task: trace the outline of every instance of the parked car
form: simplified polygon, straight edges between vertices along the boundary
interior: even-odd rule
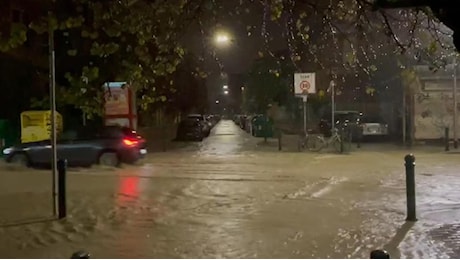
[[[207,120],[206,116],[199,114],[190,114],[186,117],[189,119],[198,119],[200,122],[202,126],[202,130],[205,137],[207,137],[210,135],[211,127],[212,129],[212,124]]]
[[[361,125],[363,136],[363,137],[370,136],[379,136],[383,137],[388,136],[388,125],[381,117],[377,116],[366,116],[361,119]]]
[[[213,128],[220,120],[221,120],[219,115],[209,115],[207,118],[207,119],[211,124]]]
[[[362,130],[360,125],[362,113],[355,111],[335,111],[334,115],[335,127],[339,129],[343,128],[351,132],[353,141],[359,138],[361,138]],[[321,118],[319,125],[320,132],[326,136],[330,136],[332,127],[332,117],[330,112]]]
[[[89,166],[93,164],[98,164],[110,166],[118,166],[122,163],[134,163],[145,156],[147,152],[145,139],[132,129],[127,127],[115,126],[106,126],[98,129],[88,128],[83,128],[77,131],[73,130],[64,132],[58,137],[57,144],[57,152],[58,158],[66,159],[69,166]],[[51,165],[52,155],[51,143],[49,139],[44,141],[25,143],[4,149],[3,152],[6,162],[19,164],[26,166]]]
[[[178,140],[185,141],[191,140],[196,141],[202,141],[204,137],[203,129],[202,124],[199,119],[189,118],[183,120],[179,123],[176,135],[176,139]]]

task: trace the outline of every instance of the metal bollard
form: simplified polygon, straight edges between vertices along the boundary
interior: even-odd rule
[[[371,251],[370,255],[370,259],[390,259],[390,257],[389,253],[385,250],[375,250]]]
[[[91,257],[90,253],[89,253],[85,251],[81,250],[82,251],[78,251],[72,254],[71,259],[90,259]]]
[[[353,132],[352,130],[348,130],[347,132],[347,136],[348,140],[347,138],[348,145],[347,143],[348,151],[346,152],[351,152],[351,148],[353,141]]]
[[[340,130],[340,153],[344,153],[344,129],[343,126]]]
[[[445,129],[445,151],[449,151],[450,150],[449,143],[449,129],[447,126]]]
[[[282,149],[282,134],[281,130],[278,130],[278,150],[281,151]]]
[[[58,219],[62,219],[66,217],[67,213],[66,202],[66,176],[67,160],[63,160],[61,159],[57,161],[58,179]]]
[[[357,148],[361,148],[361,144],[363,136],[363,129],[362,127],[358,127],[357,142]]]
[[[406,188],[407,210],[407,216],[406,221],[417,221],[416,214],[416,205],[415,182],[415,157],[413,154],[409,154],[404,157],[405,162],[406,184]]]

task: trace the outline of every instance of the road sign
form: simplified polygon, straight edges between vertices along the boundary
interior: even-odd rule
[[[294,76],[294,91],[296,95],[303,95],[312,94],[316,93],[315,78],[315,73],[295,73]]]
[[[300,88],[302,92],[302,94],[308,94],[308,90],[310,89],[310,83],[307,81],[302,81],[300,84]]]

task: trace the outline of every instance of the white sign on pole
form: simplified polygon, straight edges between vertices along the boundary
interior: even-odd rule
[[[315,78],[315,73],[295,73],[294,76],[294,91],[296,95],[303,95],[312,94],[316,93]]]

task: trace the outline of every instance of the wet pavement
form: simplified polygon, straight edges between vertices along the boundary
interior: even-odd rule
[[[68,258],[73,251],[86,248],[96,258],[367,258],[372,249],[386,247],[394,257],[460,257],[458,236],[460,211],[459,196],[460,176],[458,155],[439,152],[416,151],[417,161],[417,195],[419,221],[414,224],[405,222],[405,190],[403,158],[407,151],[387,148],[379,149],[374,146],[344,155],[325,152],[319,153],[278,152],[272,139],[266,144],[242,131],[230,121],[222,121],[214,128],[210,137],[201,142],[173,151],[149,154],[142,164],[116,170],[97,167],[68,171],[68,217],[61,221],[50,220],[51,206],[51,177],[48,171],[11,169],[0,171],[0,257],[13,258]]]

